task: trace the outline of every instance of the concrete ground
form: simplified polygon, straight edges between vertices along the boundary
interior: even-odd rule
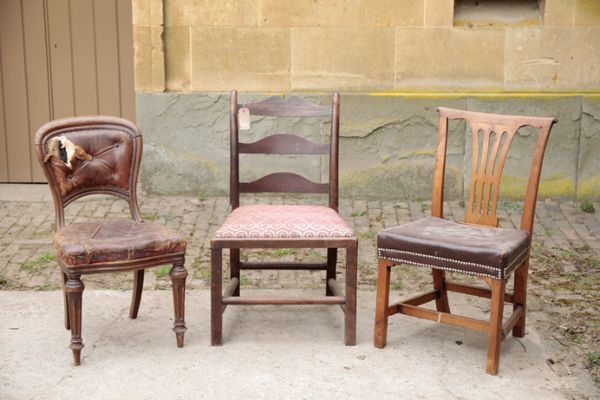
[[[343,318],[340,308],[331,306],[308,306],[288,307],[264,306],[227,308],[224,320],[224,345],[212,348],[209,344],[209,290],[193,290],[188,293],[186,306],[188,327],[184,349],[177,349],[172,331],[171,291],[145,291],[138,320],[127,320],[129,292],[95,290],[84,294],[83,349],[81,367],[71,367],[71,352],[67,347],[69,334],[62,325],[61,292],[0,292],[0,317],[3,327],[0,331],[1,399],[63,399],[70,398],[125,399],[390,399],[406,398],[442,399],[569,399],[598,398],[600,391],[585,377],[576,375],[558,376],[547,362],[550,357],[538,332],[532,329],[523,339],[507,338],[502,349],[500,374],[494,377],[484,374],[486,347],[486,335],[429,322],[398,316],[390,318],[388,345],[385,349],[374,349],[372,342],[374,292],[361,290],[358,297],[358,344],[354,347],[343,346]],[[485,312],[483,305],[460,298],[451,304],[457,312],[470,306],[476,316]]]
[[[495,399],[506,398],[589,399],[600,398],[600,389],[591,377],[600,370],[588,364],[589,355],[600,354],[600,256],[600,217],[582,212],[578,204],[548,200],[538,203],[528,302],[528,334],[522,339],[507,338],[503,347],[499,376],[485,375],[486,337],[481,334],[404,316],[391,316],[387,348],[380,350],[373,347],[375,236],[379,229],[413,220],[428,213],[429,203],[353,200],[341,199],[340,212],[359,236],[358,346],[343,346],[343,318],[338,306],[228,307],[224,317],[224,346],[209,346],[208,241],[227,213],[226,198],[140,197],[144,217],[183,231],[189,238],[186,266],[190,270],[186,307],[188,329],[185,349],[176,349],[172,325],[172,304],[168,268],[158,267],[147,272],[139,319],[127,320],[132,274],[103,274],[84,277],[83,348],[82,367],[72,367],[68,331],[64,331],[59,271],[55,264],[51,241],[54,209],[46,185],[0,185],[0,290],[0,348],[0,399],[127,398],[218,398],[231,399],[438,398]],[[295,295],[308,292],[323,293],[323,274],[300,272],[252,272],[242,278],[242,291]],[[100,197],[75,203],[66,213],[74,221],[126,215],[125,202]],[[429,288],[431,279],[427,269],[396,268],[392,277],[392,300]],[[456,294],[450,298],[453,312],[485,318],[488,303]],[[267,255],[291,261],[312,259],[320,254],[286,249],[273,253],[248,255],[250,259]],[[499,212],[502,226],[517,226],[520,210],[517,203],[502,203]],[[458,201],[446,204],[448,218],[460,219],[464,211]],[[259,201],[279,201],[270,197]]]

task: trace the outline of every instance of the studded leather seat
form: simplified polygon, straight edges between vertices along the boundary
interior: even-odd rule
[[[486,276],[501,279],[510,274],[528,256],[529,236],[528,232],[523,230],[496,228],[455,222],[435,217],[426,217],[414,222],[380,231],[377,238],[378,256],[392,261],[481,276]]]

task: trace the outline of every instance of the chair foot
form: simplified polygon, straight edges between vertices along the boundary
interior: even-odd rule
[[[177,347],[182,348],[184,342],[183,340],[184,334],[187,329],[185,322],[185,286],[188,273],[182,261],[173,264],[169,274],[172,282],[174,309],[174,315],[175,317],[173,331],[175,332],[177,340]]]
[[[75,366],[79,366],[81,362],[81,350],[84,346],[82,343],[81,346],[78,348],[74,348],[72,344],[70,347],[71,348],[73,355],[73,365]]]
[[[182,328],[173,328],[173,332],[174,331],[176,335],[177,347],[179,348],[183,348],[184,346],[184,335],[187,330],[188,329],[184,327]]]
[[[79,275],[69,275],[65,287],[65,291],[67,296],[69,320],[71,335],[70,347],[73,352],[73,361],[75,366],[80,366],[81,350],[84,346],[81,335],[82,307],[82,295],[84,287]]]
[[[524,337],[526,332],[525,331],[525,326],[524,321],[522,326],[518,326],[519,324],[519,323],[514,327],[512,331],[512,335],[515,337],[520,338]]]

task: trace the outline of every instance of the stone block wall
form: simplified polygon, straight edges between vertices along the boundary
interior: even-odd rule
[[[537,0],[540,12],[522,20],[498,22],[494,11],[488,20],[454,19],[455,3],[463,0],[133,0],[137,107],[137,121],[146,138],[141,181],[144,190],[162,194],[223,195],[227,193],[229,152],[227,92],[236,88],[247,101],[272,93],[299,93],[326,104],[333,89],[342,93],[341,192],[344,196],[429,199],[437,133],[436,106],[515,114],[557,116],[560,120],[550,140],[539,194],[544,197],[583,198],[600,197],[600,42],[600,0]],[[525,130],[507,163],[501,191],[505,198],[523,197],[534,138]],[[463,197],[470,143],[464,125],[452,126],[447,192],[450,199]],[[295,170],[314,180],[326,178],[326,164],[320,158],[284,157],[246,160],[250,180],[271,169]],[[255,122],[245,139],[256,139],[259,131],[294,130],[318,141],[325,139],[328,127],[318,122],[286,121],[279,125],[264,119]],[[502,0],[482,0],[478,3],[496,2],[496,8],[512,2]]]
[[[462,22],[460,26],[454,26],[453,11],[456,0],[134,0],[136,84],[139,91],[172,91],[217,92],[236,88],[241,91],[265,92],[338,90],[345,91],[474,91],[513,92],[600,91],[600,3],[596,0],[541,0],[538,20],[528,19],[525,25],[517,23],[480,25]],[[511,2],[492,0],[502,4]]]

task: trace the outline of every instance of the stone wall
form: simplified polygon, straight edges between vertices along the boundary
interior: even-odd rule
[[[138,91],[225,91],[235,88],[241,91],[269,92],[338,90],[359,92],[370,91],[501,91],[551,92],[562,91],[600,91],[600,2],[596,0],[541,0],[537,18],[503,22],[487,21],[453,21],[454,0],[134,0],[136,86]],[[501,5],[511,3],[504,0],[492,0]],[[498,7],[492,11],[496,17]]]
[[[501,113],[558,117],[559,122],[553,129],[547,149],[540,189],[540,197],[571,198],[599,197],[600,191],[600,95],[446,95],[381,95],[347,94],[341,96],[340,195],[387,199],[430,199],[437,140],[437,106]],[[224,195],[228,192],[229,154],[228,95],[216,93],[139,93],[138,98],[138,123],[144,135],[145,145],[141,182],[143,191],[162,194]],[[327,159],[316,156],[276,157],[248,155],[241,159],[242,180],[253,180],[267,173],[282,170],[299,173],[313,180],[327,181]],[[531,130],[524,129],[514,141],[507,161],[501,186],[501,197],[515,199],[523,198],[536,136]],[[451,122],[446,192],[448,199],[462,198],[469,168],[471,140],[464,123]],[[326,122],[317,120],[254,118],[251,131],[242,132],[240,140],[252,143],[266,133],[293,132],[317,142],[326,142],[330,127]],[[329,105],[330,95],[305,95],[312,101]],[[262,97],[256,94],[243,94],[239,102],[250,101]]]
[[[229,152],[227,94],[230,89],[237,89],[247,101],[268,93],[297,92],[323,103],[330,99],[324,94],[336,89],[342,93],[341,186],[343,196],[430,199],[437,126],[436,107],[442,105],[465,109],[529,115],[556,115],[560,120],[550,139],[540,192],[541,196],[576,198],[600,197],[600,92],[600,0],[486,0],[477,3],[493,6],[485,17],[454,15],[455,0],[133,0],[136,89],[138,93],[137,121],[145,135],[146,144],[141,179],[144,189],[155,193],[222,195],[227,191]],[[502,187],[503,197],[518,198],[523,195],[534,138],[525,130],[508,161]],[[322,159],[305,156],[242,160],[252,173],[245,178],[250,179],[277,167],[298,171],[312,179],[324,179],[327,171]],[[464,126],[453,126],[447,189],[449,198],[459,198],[464,195],[465,164],[470,152]],[[252,124],[255,130],[292,129],[315,140],[323,140],[328,128],[323,123],[288,120],[278,125],[264,118]],[[522,18],[515,10],[504,20],[499,19],[506,4],[533,4],[533,12]],[[259,136],[255,131],[244,136],[249,142]]]

